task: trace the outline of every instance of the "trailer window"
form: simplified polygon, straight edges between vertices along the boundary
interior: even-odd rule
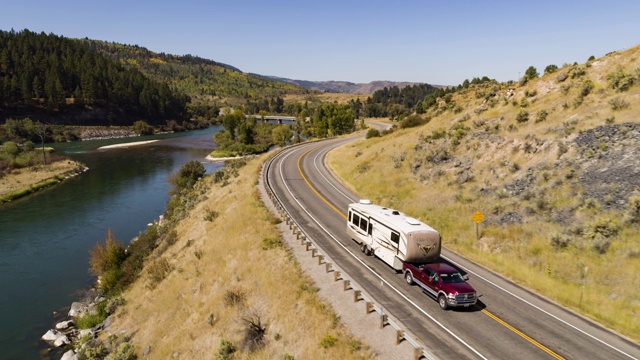
[[[362,218],[360,222],[360,229],[366,232],[368,227],[368,221],[366,219]]]
[[[353,214],[352,221],[353,224],[357,226],[359,226],[360,217],[356,214]]]
[[[391,241],[395,243],[395,244],[399,244],[399,240],[400,238],[398,233],[392,231],[391,234],[391,238],[390,236]]]

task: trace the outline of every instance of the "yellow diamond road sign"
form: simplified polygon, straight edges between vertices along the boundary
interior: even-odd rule
[[[472,217],[473,221],[478,224],[482,222],[484,218],[484,216],[482,212],[478,211],[476,211]]]

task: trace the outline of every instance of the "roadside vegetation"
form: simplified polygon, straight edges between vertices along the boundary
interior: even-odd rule
[[[218,132],[214,135],[214,141],[217,145],[217,149],[210,155],[214,157],[230,157],[254,154],[259,154],[265,152],[275,145],[282,146],[286,144],[295,143],[312,138],[323,138],[351,133],[356,130],[355,121],[356,116],[350,104],[322,103],[300,109],[300,113],[292,124],[275,124],[264,121],[266,113],[262,112],[260,118],[245,114],[241,109],[235,109],[222,117],[222,123],[225,129]]]
[[[396,121],[392,130],[384,132],[369,131],[366,141],[348,145],[329,154],[329,162],[334,171],[363,197],[386,206],[399,209],[431,225],[442,233],[445,246],[635,340],[640,340],[640,261],[639,225],[640,169],[640,123],[634,101],[640,94],[640,46],[581,63],[548,66],[541,76],[534,67],[527,68],[520,82],[499,83],[488,79],[469,82],[421,100],[423,114],[408,115]],[[486,217],[480,226],[480,238],[476,239],[475,225],[471,217],[477,209]],[[407,121],[412,116],[422,118]]]
[[[104,334],[98,343],[93,343],[80,352],[84,358],[91,359],[122,349],[124,359],[142,358],[144,349],[154,358],[170,358],[176,354],[190,358],[248,359],[279,358],[291,359],[322,358],[363,359],[373,356],[362,343],[348,334],[331,308],[320,300],[317,291],[279,240],[279,233],[275,226],[282,221],[267,210],[259,198],[255,185],[264,157],[230,162],[220,171],[203,177],[198,162],[188,163],[172,177],[173,193],[162,222],[155,223],[126,247],[109,232],[104,243],[99,243],[91,250],[91,271],[100,278],[99,287],[107,297],[86,327],[103,320],[102,316],[112,315],[111,334],[126,334],[122,336]],[[250,219],[237,214],[253,214]]]

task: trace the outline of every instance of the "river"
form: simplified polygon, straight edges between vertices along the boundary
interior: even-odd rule
[[[71,303],[78,298],[78,292],[91,286],[93,280],[88,271],[89,249],[106,238],[108,229],[112,229],[115,238],[126,244],[164,211],[170,187],[168,177],[189,161],[195,159],[202,161],[208,174],[222,167],[223,163],[206,163],[203,158],[215,147],[211,136],[222,128],[218,126],[203,130],[155,136],[54,144],[56,152],[86,164],[88,171],[51,188],[6,205],[0,206],[0,328],[0,359],[20,359],[59,358],[60,351],[49,352],[49,346],[39,339],[62,315],[55,316],[54,311],[65,316]],[[151,144],[97,151],[99,146],[152,139],[162,139]]]

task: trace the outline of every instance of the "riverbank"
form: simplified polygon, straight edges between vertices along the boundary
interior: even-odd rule
[[[18,199],[43,189],[54,185],[70,177],[85,171],[88,169],[81,163],[71,160],[62,160],[46,165],[41,165],[33,167],[13,170],[10,174],[6,175],[0,179],[0,203],[3,203]]]

